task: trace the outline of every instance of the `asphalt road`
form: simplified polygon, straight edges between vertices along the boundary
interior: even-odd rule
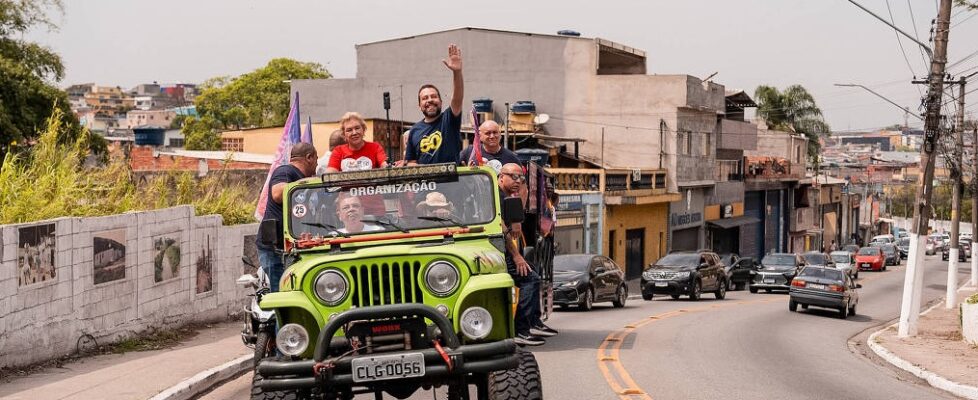
[[[552,399],[888,399],[936,399],[952,397],[893,371],[850,349],[849,340],[868,329],[898,318],[905,267],[891,267],[885,272],[860,272],[860,300],[856,316],[843,320],[836,317],[835,311],[813,308],[795,313],[787,311],[787,294],[751,294],[747,291],[729,292],[726,300],[718,301],[708,294],[699,302],[658,297],[651,301],[642,301],[635,292],[624,309],[613,309],[610,304],[599,304],[590,312],[567,311],[556,312],[549,324],[562,332],[545,345],[532,349],[542,367],[545,397]],[[924,276],[923,305],[943,296],[946,279],[946,264],[937,256],[927,256]],[[249,373],[227,383],[201,398],[211,400],[249,398],[251,377]],[[967,278],[969,263],[959,267],[959,283]],[[432,399],[432,392],[418,392],[413,399]],[[444,398],[444,390],[439,390],[434,397]]]

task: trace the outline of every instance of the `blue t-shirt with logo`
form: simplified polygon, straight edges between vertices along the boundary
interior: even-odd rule
[[[460,130],[461,126],[461,113],[457,116],[453,114],[451,106],[442,112],[435,120],[429,123],[422,120],[413,125],[409,132],[410,137],[406,154],[406,160],[414,160],[421,164],[450,163],[458,163],[458,156],[462,146]]]

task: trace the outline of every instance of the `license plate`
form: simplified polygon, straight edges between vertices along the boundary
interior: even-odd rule
[[[815,289],[824,290],[826,289],[826,285],[822,284],[808,283],[807,286],[809,288]]]
[[[870,264],[866,263],[865,263],[860,266],[863,268],[870,268]]]
[[[763,283],[767,284],[771,284],[775,283],[775,279],[765,279],[764,278]]]
[[[422,353],[408,353],[395,355],[366,357],[357,358],[352,360],[351,365],[354,382],[364,382],[404,378],[421,377],[425,375],[425,367],[424,358]]]
[[[666,282],[656,282],[655,285],[657,287],[667,287],[668,285],[668,283]]]

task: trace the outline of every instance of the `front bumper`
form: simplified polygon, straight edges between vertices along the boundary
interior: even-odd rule
[[[648,281],[643,278],[641,282],[642,292],[644,294],[655,294],[678,295],[685,295],[689,294],[691,285],[691,280],[680,281],[672,280],[658,280]]]
[[[875,263],[869,262],[871,263],[863,262],[857,262],[858,269],[861,270],[870,270],[875,271],[882,270],[884,262]]]
[[[577,305],[583,300],[578,289],[574,287],[554,287],[554,304],[559,306],[568,305]]]
[[[512,339],[488,343],[462,345],[449,320],[432,307],[421,304],[398,304],[351,309],[330,320],[321,331],[317,340],[314,359],[291,361],[260,361],[258,371],[264,378],[260,385],[264,390],[271,391],[316,388],[340,388],[384,386],[399,380],[386,380],[367,382],[354,382],[351,364],[354,359],[381,355],[386,356],[413,353],[422,353],[425,363],[425,374],[421,377],[403,379],[420,382],[437,383],[475,373],[480,374],[515,368],[518,364],[517,347]],[[429,348],[392,352],[384,352],[343,357],[327,357],[336,332],[349,322],[383,319],[392,319],[417,316],[433,321],[442,334],[443,341],[442,345],[452,364],[448,365],[436,348]]]

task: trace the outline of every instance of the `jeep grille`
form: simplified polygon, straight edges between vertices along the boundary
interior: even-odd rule
[[[408,303],[419,303],[423,302],[422,292],[420,287],[419,276],[421,269],[421,262],[414,262],[353,265],[351,269],[351,274],[353,278],[353,283],[352,303],[354,307],[360,307]]]

